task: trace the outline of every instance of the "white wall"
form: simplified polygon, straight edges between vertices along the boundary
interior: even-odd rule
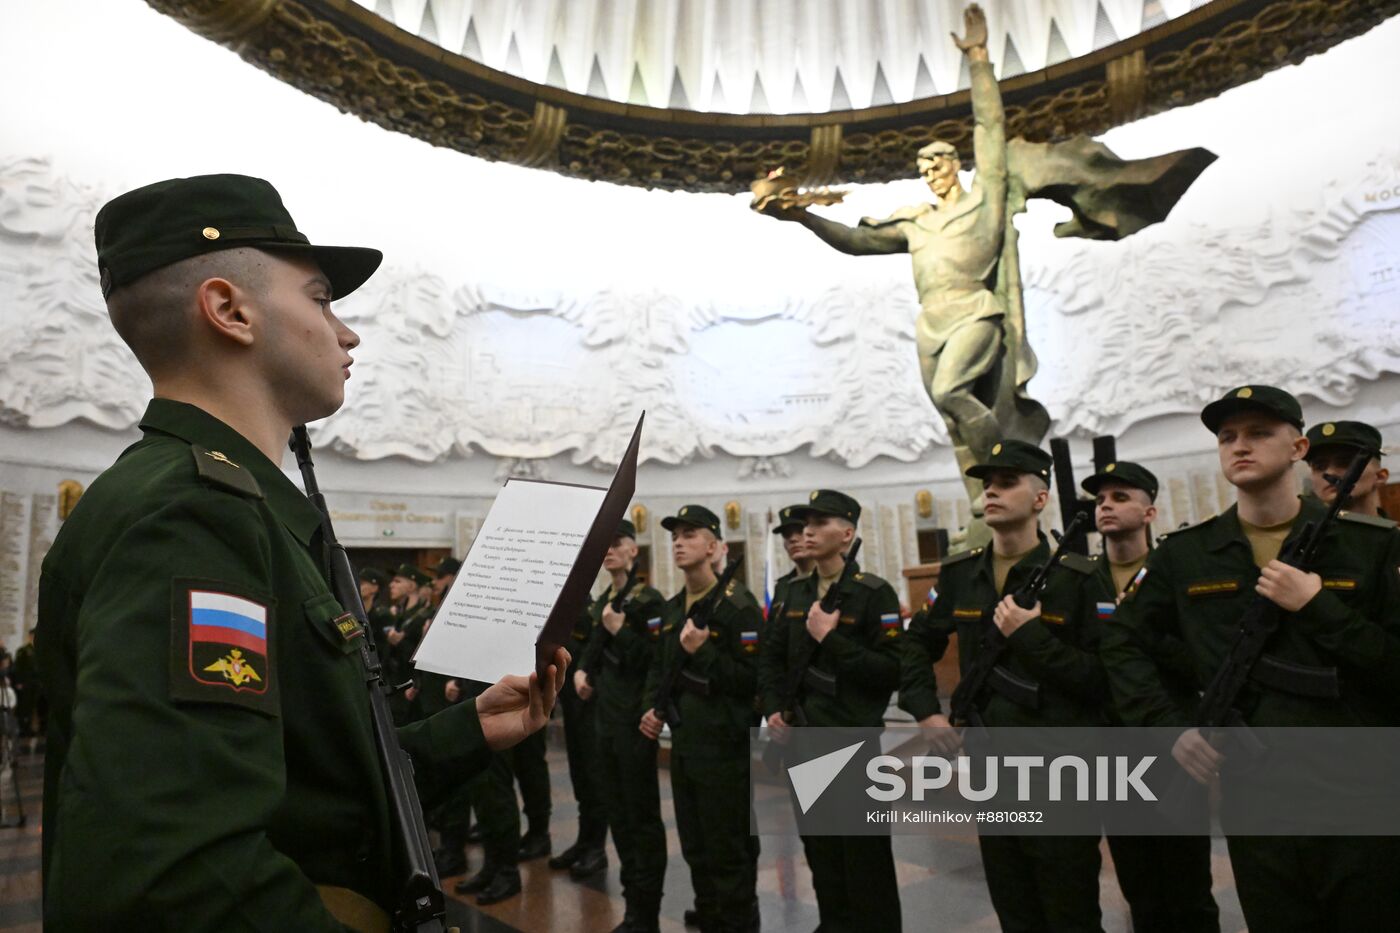
[[[905,257],[842,257],[797,228],[751,214],[740,197],[649,192],[479,161],[375,128],[286,87],[137,2],[50,1],[6,6],[0,43],[0,335],[0,637],[12,642],[31,609],[37,562],[56,526],[52,498],[59,479],[89,480],[129,442],[150,386],[108,327],[93,272],[90,216],[107,196],[162,177],[232,170],[271,178],[313,240],[382,247],[386,268],[339,309],[364,336],[345,410],[316,429],[325,488],[345,513],[369,513],[375,501],[441,520],[415,523],[413,541],[462,547],[503,476],[524,472],[572,481],[603,482],[641,406],[649,411],[638,497],[658,517],[684,501],[741,502],[753,560],[762,559],[764,515],[819,486],[843,486],[867,503],[867,564],[889,577],[914,559],[914,491],[929,488],[938,500],[931,523],[956,524],[962,500],[945,434],[918,385],[912,342],[913,293]],[[1118,244],[1054,240],[1049,229],[1063,211],[1041,203],[1020,220],[1030,330],[1042,367],[1031,387],[1071,437],[1117,432],[1122,456],[1144,461],[1166,479],[1166,525],[1204,516],[1229,501],[1214,474],[1212,443],[1193,415],[1204,401],[1243,381],[1275,381],[1302,395],[1309,420],[1362,416],[1400,438],[1399,371],[1400,113],[1383,94],[1400,76],[1400,22],[1392,21],[1323,55],[1205,103],[1114,130],[1104,140],[1127,158],[1201,144],[1220,155],[1164,223]],[[925,197],[915,181],[858,188],[830,215],[851,222]],[[361,544],[408,541],[392,523],[368,523],[348,537]]]

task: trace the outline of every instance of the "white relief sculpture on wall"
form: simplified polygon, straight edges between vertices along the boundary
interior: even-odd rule
[[[1277,384],[1341,407],[1354,397],[1359,381],[1400,370],[1400,320],[1393,307],[1400,284],[1400,213],[1400,149],[1369,161],[1350,181],[1329,181],[1306,208],[1279,207],[1265,223],[1246,227],[1153,228],[1115,246],[1117,261],[1107,262],[1100,244],[1079,244],[1025,269],[1030,338],[1043,349],[1041,376],[1056,389],[1045,393],[1058,433],[1120,433],[1131,424],[1158,414],[1193,411],[1242,381]]]
[[[139,419],[150,384],[112,329],[100,295],[93,253],[92,220],[103,198],[98,190],[55,175],[45,159],[0,157],[0,337],[0,419],[11,424],[45,429],[80,418],[108,428],[127,428]]]
[[[915,299],[903,276],[789,297],[778,306],[669,293],[645,281],[574,295],[491,283],[489,266],[458,273],[389,266],[337,309],[362,336],[345,409],[315,428],[316,441],[362,461],[396,456],[427,463],[484,453],[508,460],[536,461],[567,454],[573,462],[610,470],[642,408],[647,411],[645,458],[668,465],[726,454],[738,458],[740,478],[767,479],[793,476],[792,453],[805,452],[855,468],[882,456],[907,463],[946,457],[946,438],[919,385],[911,347]],[[1400,153],[1390,151],[1309,191],[1293,189],[1265,223],[1165,224],[1120,243],[1039,245],[1025,271],[1030,336],[1043,351],[1034,387],[1056,418],[1055,434],[1118,432],[1161,414],[1192,412],[1245,374],[1336,405],[1346,404],[1361,382],[1400,369],[1400,317],[1392,313],[1400,275]],[[150,384],[111,328],[97,286],[90,225],[105,196],[97,187],[68,180],[44,159],[0,157],[0,418],[10,424],[42,429],[81,419],[115,431],[132,428],[145,406]]]

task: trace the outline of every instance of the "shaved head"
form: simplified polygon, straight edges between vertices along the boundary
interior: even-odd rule
[[[269,256],[258,249],[246,247],[218,251],[186,259],[158,269],[114,290],[106,301],[113,326],[147,373],[154,378],[171,372],[181,360],[185,360],[197,317],[196,293],[202,283],[213,278],[225,279],[244,291],[257,293],[264,287]]]

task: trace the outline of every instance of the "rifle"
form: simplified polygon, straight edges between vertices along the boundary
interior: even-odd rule
[[[1239,620],[1239,631],[1223,663],[1203,693],[1196,715],[1196,725],[1210,740],[1212,731],[1235,726],[1247,747],[1262,751],[1262,744],[1251,737],[1236,703],[1250,681],[1284,692],[1305,697],[1331,699],[1341,697],[1337,667],[1317,667],[1297,664],[1272,657],[1264,651],[1282,623],[1285,613],[1277,604],[1256,593]],[[1321,522],[1308,522],[1279,555],[1279,561],[1305,572],[1316,562],[1322,539],[1334,523],[1371,458],[1367,451],[1356,455],[1343,477],[1327,476],[1327,481],[1336,487],[1337,495]]]
[[[675,696],[686,657],[678,641],[673,662],[666,671],[658,688],[652,705],[662,720],[674,728],[680,725],[680,718]],[[703,630],[708,628],[709,621],[740,565],[740,561],[737,557],[729,560],[725,569],[709,592],[692,606],[686,617],[695,627]]]
[[[1010,674],[1000,663],[1007,649],[1007,640],[988,618],[979,651],[971,667],[955,689],[950,704],[953,721],[980,728],[982,724],[978,702],[986,689],[990,688],[1020,706],[1035,710],[1040,704],[1040,685]],[[1047,584],[1051,572],[1088,519],[1086,511],[1076,511],[1063,534],[1057,535],[1057,547],[1044,564],[1037,567],[1030,577],[1012,596],[1016,604],[1024,609],[1034,608]]]
[[[1250,681],[1289,694],[1313,698],[1335,699],[1341,696],[1337,668],[1304,665],[1275,658],[1264,652],[1282,623],[1285,613],[1276,603],[1256,593],[1240,618],[1238,632],[1223,663],[1205,689],[1196,712],[1195,727],[1217,750],[1225,744],[1223,729],[1230,727],[1247,763],[1267,751],[1262,741],[1250,731],[1237,703]],[[1372,456],[1367,452],[1358,453],[1341,479],[1326,474],[1327,481],[1336,487],[1337,495],[1322,521],[1305,523],[1299,534],[1285,546],[1277,559],[1304,572],[1315,562],[1322,539],[1336,519]],[[1205,820],[1206,790],[1181,769],[1174,774],[1161,798],[1161,808],[1175,823],[1187,827]]]
[[[622,612],[627,597],[639,581],[639,568],[640,558],[633,561],[624,584],[609,603],[610,608],[615,612]],[[610,647],[611,635],[604,631],[604,635],[609,644],[602,649],[602,653],[614,664],[618,663],[618,658]],[[585,676],[591,681],[594,672],[591,666],[584,669]]]
[[[818,645],[810,636],[804,634],[804,647],[798,662],[791,668],[783,689],[781,717],[788,725],[807,726],[807,719],[799,698],[804,683],[811,689],[827,696],[836,696],[837,688],[835,677],[811,668]],[[846,583],[856,572],[858,556],[863,540],[857,536],[844,558],[842,573],[831,585],[818,604],[824,613],[837,612],[841,603],[841,591]],[[776,772],[781,764],[782,750],[777,743],[770,741],[763,753],[764,762],[771,772]]]
[[[1068,539],[1066,550],[1088,555],[1088,531],[1092,529],[1096,503],[1092,500],[1081,498],[1075,480],[1069,444],[1066,439],[1056,438],[1049,441],[1053,460],[1054,481],[1061,512],[1061,521],[1067,525],[1063,538]],[[1116,446],[1113,436],[1100,436],[1093,439],[1095,471],[1101,471],[1110,463],[1114,462]],[[1090,520],[1083,532],[1071,535],[1068,528],[1074,516],[1084,514]]]
[[[639,581],[639,570],[640,558],[633,561],[623,586],[619,589],[610,603],[611,609],[616,612],[621,612],[627,597]]]
[[[379,762],[391,811],[396,853],[402,861],[402,878],[393,918],[394,933],[445,933],[445,904],[431,850],[414,781],[411,758],[400,747],[386,699],[395,689],[387,682],[372,639],[368,637],[369,626],[347,550],[336,539],[325,498],[319,490],[311,457],[311,446],[305,426],[294,427],[290,446],[296,457],[308,497],[321,513],[321,524],[330,586],[337,601],[360,625],[364,633],[359,646]]]

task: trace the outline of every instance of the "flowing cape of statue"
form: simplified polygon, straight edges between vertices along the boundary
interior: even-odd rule
[[[1056,236],[1117,241],[1165,218],[1183,194],[1216,156],[1204,148],[1192,148],[1145,159],[1123,160],[1098,141],[1082,136],[1058,143],[1034,143],[1015,138],[1008,143],[1008,185],[1004,239],[995,289],[1004,311],[1004,351],[994,411],[1005,436],[1039,444],[1048,431],[1050,419],[1046,409],[1028,395],[1027,384],[1037,370],[1037,361],[1027,339],[1016,226],[1010,221],[1034,197],[1045,197],[1071,209],[1073,218],[1054,227]]]

